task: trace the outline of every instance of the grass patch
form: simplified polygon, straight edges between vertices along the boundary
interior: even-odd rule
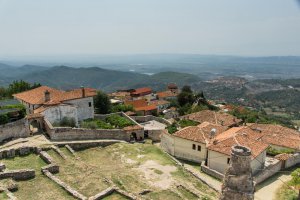
[[[126,200],[130,199],[125,196],[116,192],[115,192],[110,195],[102,199],[105,200]]]
[[[57,185],[41,173],[41,167],[45,166],[46,164],[39,156],[34,154],[30,154],[30,155],[22,157],[16,157],[9,159],[3,159],[2,161],[6,166],[8,170],[21,169],[34,169],[36,173],[36,177],[32,179],[25,181],[17,181],[19,188],[14,194],[18,199],[23,199],[38,200],[42,199],[53,200],[60,199],[73,200],[74,198],[72,197]]]
[[[157,169],[153,169],[153,170],[155,173],[160,175],[164,173],[162,171]]]

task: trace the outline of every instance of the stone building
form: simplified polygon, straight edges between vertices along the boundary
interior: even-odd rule
[[[15,99],[19,100],[26,108],[27,114],[39,113],[43,115],[46,119],[52,123],[58,121],[58,122],[65,117],[72,118],[77,122],[85,119],[94,118],[94,107],[93,98],[96,94],[96,90],[89,88],[84,88],[76,89],[69,91],[65,91],[59,90],[45,86],[42,86],[37,88],[27,91],[13,95]]]

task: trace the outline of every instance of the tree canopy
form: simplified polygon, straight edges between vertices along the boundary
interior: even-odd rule
[[[111,103],[109,98],[107,94],[103,92],[99,91],[98,91],[96,96],[94,98],[94,102],[95,110],[97,114],[106,114],[110,113],[111,107]]]

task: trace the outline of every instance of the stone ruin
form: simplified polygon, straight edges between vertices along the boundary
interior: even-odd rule
[[[237,145],[232,147],[231,154],[231,161],[230,165],[225,174],[225,175],[222,187],[222,191],[221,195],[220,200],[254,200],[254,184],[252,175],[251,162],[251,150],[246,147]]]

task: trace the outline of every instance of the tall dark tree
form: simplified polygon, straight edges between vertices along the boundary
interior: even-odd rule
[[[98,91],[96,96],[94,98],[94,102],[95,110],[97,114],[106,114],[110,112],[111,108],[111,103],[109,98],[107,94],[103,92],[99,91]]]
[[[183,86],[183,87],[180,93],[178,94],[177,99],[177,100],[180,106],[184,106],[184,105],[188,104],[192,105],[195,99],[193,92],[194,91],[192,91],[190,86]]]

